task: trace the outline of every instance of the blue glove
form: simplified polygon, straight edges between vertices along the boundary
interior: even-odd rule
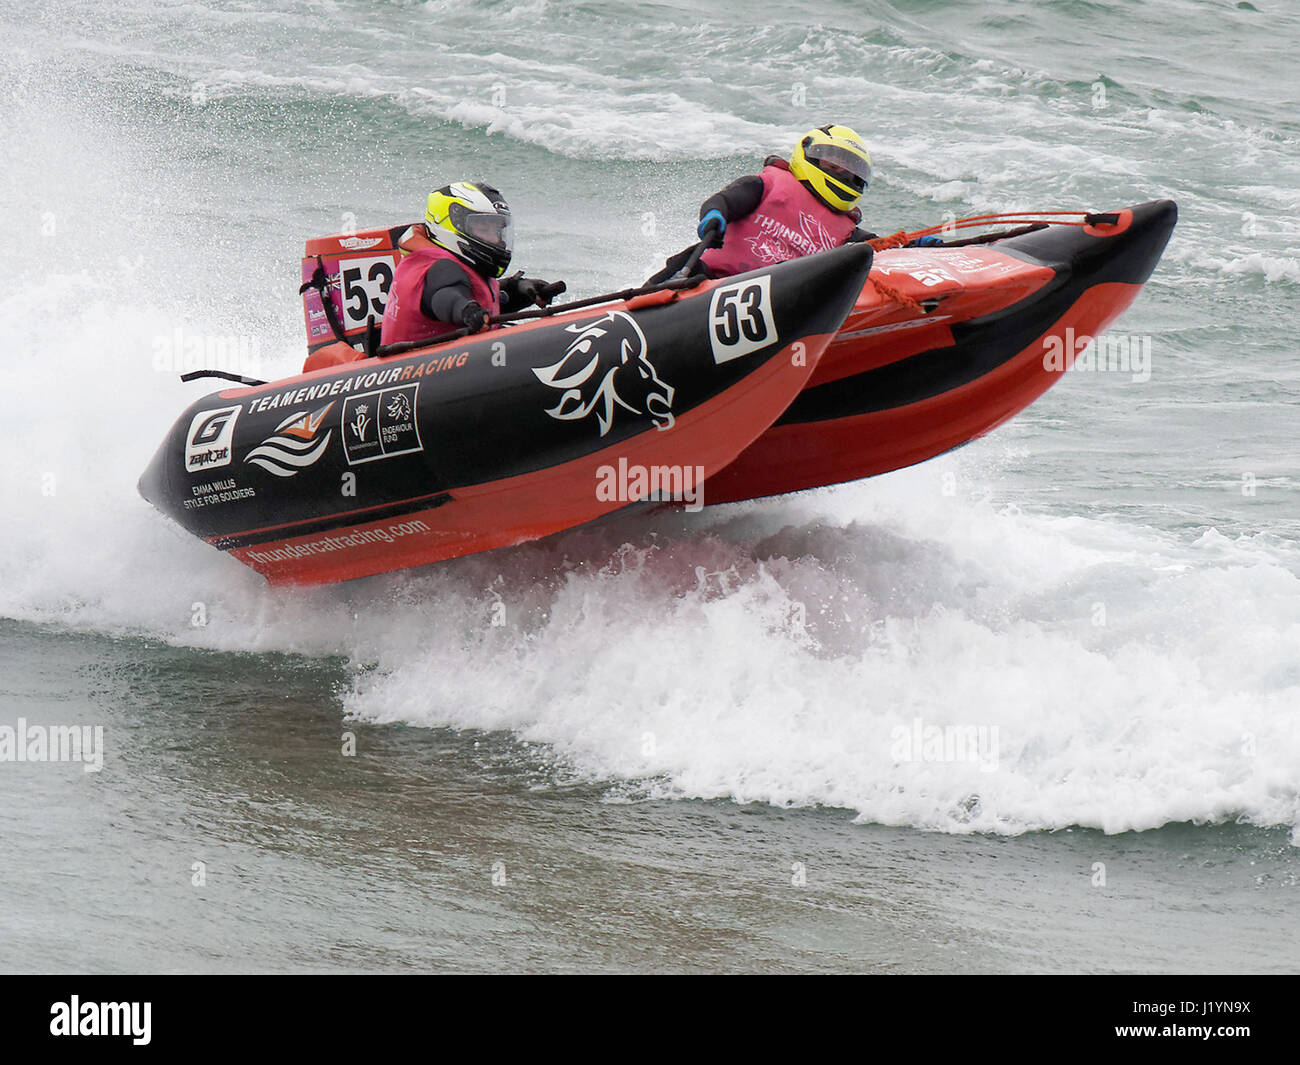
[[[907,246],[912,247],[928,247],[939,246],[943,244],[941,238],[935,235],[926,235],[917,238],[910,242]]]
[[[727,225],[726,220],[718,210],[712,209],[700,220],[697,230],[697,234],[701,241],[715,247],[720,245]]]

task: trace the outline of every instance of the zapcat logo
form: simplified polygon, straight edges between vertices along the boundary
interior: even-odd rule
[[[325,419],[336,403],[332,402],[313,411],[291,414],[278,425],[274,433],[248,454],[244,462],[255,464],[278,477],[289,477],[317,462],[327,449],[333,434],[332,429],[321,432]]]
[[[618,407],[635,414],[648,414],[658,429],[663,430],[673,427],[675,417],[671,409],[675,389],[660,379],[647,354],[647,342],[635,320],[623,311],[613,311],[594,321],[570,325],[565,330],[576,335],[559,361],[547,367],[533,369],[533,373],[546,385],[561,392],[559,401],[545,412],[557,420],[580,420],[594,414],[602,437],[608,433]]]
[[[234,406],[201,412],[193,416],[186,439],[185,462],[186,469],[192,471],[204,471],[228,465],[231,461],[234,430],[241,407]]]

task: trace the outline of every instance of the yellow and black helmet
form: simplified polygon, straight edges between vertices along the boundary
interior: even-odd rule
[[[789,171],[826,205],[839,212],[848,212],[856,205],[869,183],[872,172],[870,156],[860,136],[848,126],[828,125],[809,131],[799,142],[789,160]]]
[[[500,192],[493,187],[481,182],[461,182],[445,186],[430,194],[426,205],[425,228],[430,240],[465,260],[485,277],[500,278],[510,263],[513,247],[513,233],[510,210]]]

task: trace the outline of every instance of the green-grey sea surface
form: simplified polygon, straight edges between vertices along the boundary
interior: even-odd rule
[[[1288,4],[1149,0],[745,4],[232,2],[2,3],[0,302],[0,730],[99,727],[103,763],[0,760],[0,969],[7,971],[469,971],[1294,972],[1300,965],[1300,517],[1296,475],[1300,164],[1299,14]],[[954,454],[869,482],[696,513],[628,515],[535,544],[324,589],[280,590],[169,523],[137,496],[134,484],[172,420],[207,387],[178,381],[189,339],[224,341],[254,377],[291,375],[303,357],[298,262],[306,238],[417,218],[429,188],[462,178],[491,180],[515,209],[518,266],[586,296],[633,284],[691,239],[701,199],[830,120],[860,129],[877,165],[864,220],[881,233],[989,211],[1113,208],[1165,196],[1179,201],[1181,222],[1153,279],[1112,332],[1150,340],[1150,373],[1073,372],[1012,422]],[[978,758],[929,757],[899,748],[928,728],[982,728]]]

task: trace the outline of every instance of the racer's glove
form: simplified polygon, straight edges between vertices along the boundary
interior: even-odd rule
[[[487,327],[489,315],[487,310],[473,300],[466,302],[460,313],[461,323],[472,332],[478,332]]]
[[[542,307],[549,306],[555,297],[564,293],[568,289],[564,281],[548,282],[535,281],[537,286],[535,300]]]
[[[567,289],[567,285],[562,281],[551,283],[538,279],[524,277],[522,270],[502,281],[501,287],[507,303],[512,309],[531,303],[540,308],[548,306],[553,299]]]
[[[940,246],[944,243],[938,235],[926,235],[917,238],[910,242],[905,246],[912,247],[929,247]]]
[[[708,247],[721,247],[727,223],[720,211],[712,209],[700,220],[697,230],[697,234],[701,241]]]

